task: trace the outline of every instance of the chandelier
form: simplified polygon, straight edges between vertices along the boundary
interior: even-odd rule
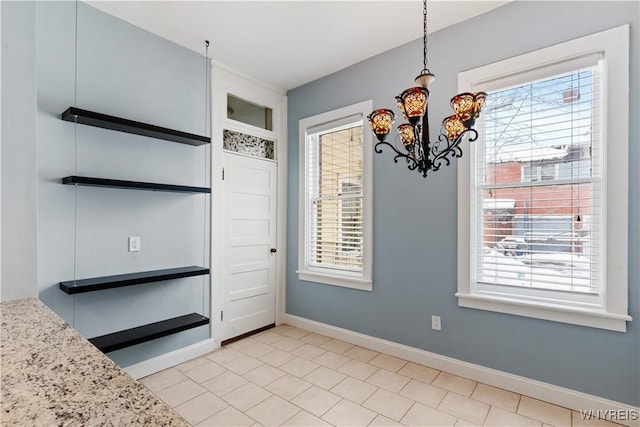
[[[398,126],[398,135],[403,147],[399,149],[384,140],[390,131],[396,116],[390,109],[377,109],[367,117],[372,131],[378,139],[375,148],[376,153],[382,153],[382,146],[386,145],[395,152],[394,161],[404,158],[410,170],[418,170],[425,178],[429,172],[439,170],[441,166],[451,164],[450,158],[458,158],[462,156],[461,142],[467,133],[471,142],[477,140],[478,134],[473,127],[486,100],[486,93],[482,92],[471,93],[467,92],[454,96],[450,102],[455,114],[444,119],[438,140],[432,143],[429,138],[428,99],[430,94],[428,86],[436,78],[427,67],[427,9],[426,0],[423,0],[423,69],[414,81],[420,86],[408,88],[395,98],[404,119],[408,122]]]

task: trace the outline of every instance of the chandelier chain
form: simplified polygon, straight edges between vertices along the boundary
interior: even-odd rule
[[[427,68],[427,5],[426,0],[423,0],[423,69],[426,70]]]

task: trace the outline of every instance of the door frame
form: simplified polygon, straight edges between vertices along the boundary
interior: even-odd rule
[[[211,233],[211,257],[210,261],[211,271],[211,338],[219,344],[221,340],[220,332],[222,327],[221,315],[223,296],[223,261],[222,257],[223,245],[223,182],[222,178],[223,168],[223,129],[228,129],[270,139],[276,139],[275,150],[277,169],[277,197],[276,242],[277,246],[275,301],[275,324],[283,323],[286,304],[286,268],[287,250],[286,246],[287,212],[287,99],[285,90],[268,85],[234,70],[213,60],[211,80],[212,118],[211,167],[211,186],[212,190],[211,203],[212,220]],[[257,104],[269,107],[273,112],[273,132],[235,121],[227,118],[227,93]]]

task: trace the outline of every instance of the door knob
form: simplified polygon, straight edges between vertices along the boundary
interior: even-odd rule
[[[276,253],[277,251],[277,249],[275,248],[271,248],[270,251],[270,253]]]

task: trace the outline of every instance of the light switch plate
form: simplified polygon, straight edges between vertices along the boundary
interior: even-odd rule
[[[139,252],[141,249],[141,240],[140,236],[130,236],[129,239],[129,252]]]
[[[439,316],[432,316],[432,329],[440,331],[441,329],[441,317]]]

